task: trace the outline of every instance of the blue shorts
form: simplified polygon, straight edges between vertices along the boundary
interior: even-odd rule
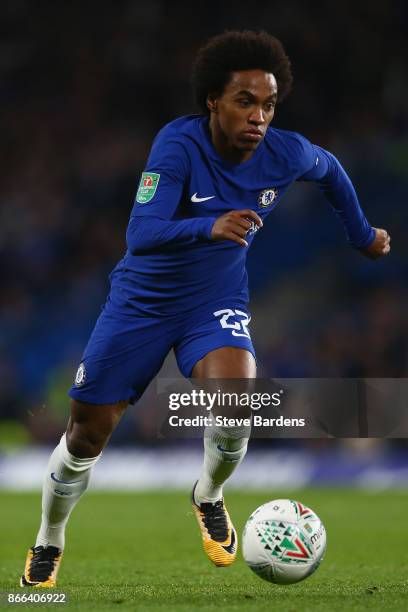
[[[139,399],[150,382],[157,374],[170,350],[174,350],[179,369],[185,377],[190,377],[195,364],[209,352],[218,348],[229,346],[243,348],[255,355],[248,328],[250,317],[245,307],[223,303],[210,305],[182,316],[158,317],[140,315],[106,307],[102,310],[85,350],[72,387],[69,392],[70,396],[79,401],[97,404],[109,404],[128,399],[132,403]]]

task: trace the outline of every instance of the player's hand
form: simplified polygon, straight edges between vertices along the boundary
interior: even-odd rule
[[[213,225],[211,235],[211,239],[215,241],[226,240],[230,240],[235,242],[242,246],[247,247],[248,243],[245,239],[247,232],[251,229],[253,221],[260,228],[263,224],[261,219],[252,209],[245,209],[243,210],[232,210],[218,218]]]
[[[390,251],[390,237],[385,229],[374,228],[376,235],[374,241],[370,245],[366,247],[361,249],[362,253],[371,259],[377,259],[388,254]]]

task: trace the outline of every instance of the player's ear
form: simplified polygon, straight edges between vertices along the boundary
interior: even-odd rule
[[[210,112],[217,112],[217,100],[213,95],[209,94],[207,97],[206,101],[207,107],[208,108]]]

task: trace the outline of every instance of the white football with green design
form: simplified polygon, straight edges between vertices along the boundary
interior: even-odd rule
[[[242,543],[244,559],[251,569],[260,577],[268,581],[278,584],[290,584],[298,582],[309,576],[317,569],[321,562],[326,549],[326,532],[323,524],[314,511],[297,501],[285,499],[277,499],[269,502],[259,507],[252,513],[247,522],[243,534]]]

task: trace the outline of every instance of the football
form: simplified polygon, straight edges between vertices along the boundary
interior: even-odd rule
[[[249,567],[260,577],[275,584],[290,584],[298,582],[311,575],[319,566],[323,558],[326,548],[326,532],[323,524],[317,515],[309,508],[297,501],[285,499],[277,499],[264,504],[256,509],[249,518],[244,529],[242,541],[244,558]]]

